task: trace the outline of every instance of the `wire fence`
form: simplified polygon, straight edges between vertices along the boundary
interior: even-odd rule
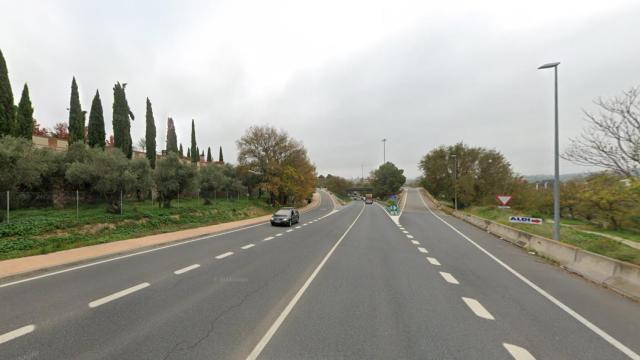
[[[40,192],[8,191],[0,193],[0,221],[0,226],[27,222],[31,223],[39,221],[81,221],[89,218],[104,217],[111,220],[115,216],[125,217],[153,212],[165,208],[165,202],[154,192],[133,193],[119,192],[108,197],[92,192],[76,190],[74,191]],[[188,192],[184,191],[177,194],[170,202],[170,209],[196,208],[220,201],[236,201],[248,198],[248,194],[242,192],[220,191],[205,194],[195,191]]]

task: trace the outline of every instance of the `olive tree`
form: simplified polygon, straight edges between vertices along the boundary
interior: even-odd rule
[[[178,196],[179,193],[193,188],[197,174],[195,168],[190,164],[181,162],[178,156],[175,152],[170,152],[167,156],[157,162],[154,174],[154,179],[160,200],[161,206],[167,208],[171,207],[171,201]]]
[[[201,168],[199,172],[200,190],[200,194],[202,197],[205,205],[211,204],[211,198],[214,196],[215,192],[223,190],[228,179],[225,175],[222,167],[215,164],[210,164]]]

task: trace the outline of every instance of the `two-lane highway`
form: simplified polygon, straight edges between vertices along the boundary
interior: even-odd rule
[[[331,359],[637,359],[640,345],[640,305],[567,273],[481,231],[430,209],[415,190],[409,190],[406,206],[397,224],[378,206],[354,202],[337,210],[324,192],[321,207],[302,215],[300,224],[289,229],[262,225],[177,244],[26,282],[0,284],[0,354],[2,359]]]

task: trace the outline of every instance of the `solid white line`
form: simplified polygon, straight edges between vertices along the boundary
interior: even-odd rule
[[[441,265],[439,261],[436,258],[430,257],[425,258],[433,265],[438,266],[440,266]]]
[[[521,347],[512,344],[504,343],[502,344],[505,348],[515,360],[535,360],[535,357],[532,355],[525,349]]]
[[[439,272],[440,274],[445,280],[446,281],[452,284],[459,284],[458,280],[452,275],[450,273],[446,272]]]
[[[255,346],[252,351],[247,357],[248,360],[253,360],[257,358],[281,325],[296,304],[327,261],[358,220],[366,207],[363,205],[359,214],[325,256],[320,263],[302,286],[287,305],[282,312],[271,326],[266,333]]]
[[[31,324],[14,330],[1,335],[0,336],[0,344],[7,342],[19,337],[30,333],[34,331],[35,329],[35,325]]]
[[[411,239],[415,238],[411,235],[407,234],[406,237],[410,239]]]
[[[215,257],[217,259],[221,259],[225,258],[234,254],[234,252],[228,252],[221,254]]]
[[[490,320],[495,320],[495,319],[484,307],[481,303],[476,300],[472,298],[462,297],[462,299],[466,304],[475,314],[476,315],[482,318]]]
[[[290,229],[285,231],[288,233],[294,231],[292,230],[294,229]]]
[[[145,282],[123,290],[107,296],[91,302],[87,305],[91,308],[94,308],[107,303],[125,296],[145,288],[149,286],[149,283]]]
[[[268,237],[262,240],[264,241],[268,241],[274,239],[274,238],[275,237],[272,236]]]
[[[200,265],[198,264],[195,264],[188,266],[184,268],[174,271],[174,274],[179,275],[189,271],[200,267]]]
[[[418,250],[422,253],[428,253],[428,251],[423,247],[418,247]]]
[[[274,236],[278,237],[284,235],[282,234],[284,233],[279,233]]]
[[[640,355],[635,352],[607,333],[568,306],[563,303],[518,272],[492,254],[439,216],[434,213],[424,200],[420,194],[418,194],[424,205],[428,209],[430,213],[469,242],[475,246],[489,257],[541,295],[567,313],[579,322],[598,335],[617,349],[633,360],[640,360]]]
[[[251,244],[246,245],[241,247],[241,249],[247,249],[251,248],[255,246],[252,242]]]
[[[411,242],[415,245],[420,245],[420,242],[419,242],[415,240],[411,240]]]

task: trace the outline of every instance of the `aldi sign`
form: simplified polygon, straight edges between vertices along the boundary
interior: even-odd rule
[[[513,223],[518,223],[529,224],[538,225],[542,224],[543,220],[540,218],[525,217],[517,216],[510,216],[509,221]]]

